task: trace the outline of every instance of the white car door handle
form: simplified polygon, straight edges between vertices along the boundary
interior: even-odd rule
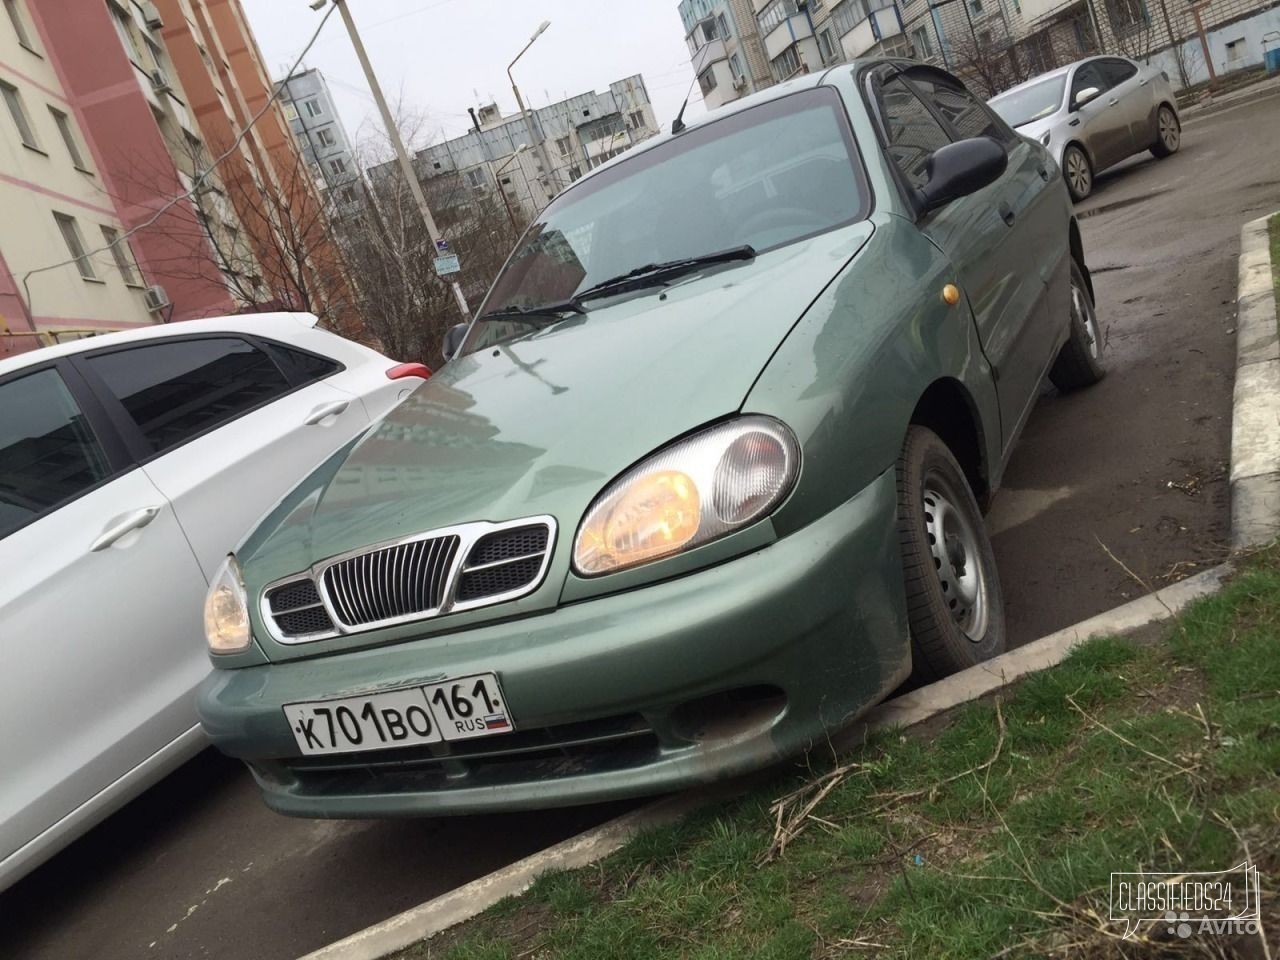
[[[1118,99],[1112,99],[1109,101],[1109,105],[1112,106],[1118,105],[1119,101]]]
[[[307,425],[317,425],[326,419],[342,414],[349,406],[351,401],[341,400],[318,406],[309,413],[304,422]]]
[[[116,517],[111,520],[91,546],[91,552],[97,552],[107,549],[132,532],[144,528],[154,520],[161,510],[161,506],[148,506]]]

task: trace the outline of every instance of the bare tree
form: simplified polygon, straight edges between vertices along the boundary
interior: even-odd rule
[[[375,140],[362,143],[360,167],[379,171],[371,187],[358,183],[358,203],[345,205],[343,213],[335,222],[335,232],[354,277],[357,301],[369,332],[392,357],[438,364],[441,345],[446,329],[463,319],[447,280],[437,275],[434,264],[437,253],[399,166],[383,162],[391,155],[385,141]],[[477,306],[526,224],[519,205],[503,201],[500,184],[492,180],[488,166],[482,166],[484,186],[473,186],[456,171],[424,179],[423,184],[439,229],[462,261],[460,281],[470,303]],[[411,117],[401,121],[406,143],[423,142],[421,119]]]

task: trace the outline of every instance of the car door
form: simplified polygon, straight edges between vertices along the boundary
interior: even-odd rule
[[[70,363],[61,361],[12,374],[0,382],[0,615],[0,654],[5,664],[0,687],[0,862],[45,833],[184,735],[193,749],[203,742],[196,727],[193,690],[210,669],[202,636],[201,599],[207,586],[169,502],[129,456]]]
[[[359,398],[324,382],[342,367],[331,359],[271,341],[231,333],[176,338],[88,354],[78,362],[112,405],[120,427],[147,475],[170,501],[207,577],[259,518],[318,464],[369,425],[369,418]]]
[[[1009,156],[1007,170],[995,183],[923,216],[919,229],[951,259],[971,308],[985,354],[996,374],[1004,444],[1008,446],[1033,403],[1061,332],[1049,310],[1049,284],[1059,285],[1068,240],[1062,203],[1048,187],[1054,175],[1043,150],[1015,134],[954,77],[925,66],[888,79],[881,87],[882,107],[892,157],[913,188],[925,183],[927,155],[950,141],[986,135],[1003,144]],[[898,148],[911,144],[908,156]]]
[[[1114,164],[1128,155],[1131,136],[1128,118],[1108,94],[1108,80],[1098,59],[1082,64],[1075,72],[1069,95],[1069,105],[1073,115],[1070,125],[1076,128],[1076,136],[1086,144],[1092,156],[1095,172]],[[1077,106],[1077,98],[1082,91],[1092,87],[1099,91],[1098,95],[1085,104]]]
[[[1101,72],[1109,85],[1105,96],[1109,110],[1114,110],[1125,123],[1128,134],[1121,159],[1145,149],[1154,141],[1153,116],[1151,108],[1151,93],[1146,75],[1132,62],[1117,58],[1099,60]]]

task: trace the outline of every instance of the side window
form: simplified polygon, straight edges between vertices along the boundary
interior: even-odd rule
[[[924,105],[899,76],[894,76],[882,84],[880,90],[888,154],[913,188],[920,188],[928,181],[927,160],[933,152],[951,142],[949,135]]]
[[[989,109],[966,89],[961,86],[945,82],[942,78],[930,73],[918,72],[910,74],[910,80],[924,98],[951,124],[961,139],[983,136],[987,136],[1006,146],[1018,144],[1018,137],[996,119]]]
[[[343,369],[342,365],[332,359],[270,342],[267,346],[292,383],[296,386],[305,385],[328,377]]]
[[[157,343],[90,357],[87,362],[138,426],[153,452],[161,453],[228,422],[288,392],[292,386],[270,357],[242,339],[228,337]]]
[[[55,370],[43,370],[0,385],[0,539],[91,488],[112,474],[105,454],[60,375]]]
[[[1090,87],[1096,87],[1101,93],[1108,88],[1108,84],[1102,74],[1098,62],[1094,61],[1086,64],[1077,71],[1074,77],[1071,90],[1069,103],[1074,106],[1079,92]]]
[[[1137,67],[1127,61],[1116,59],[1102,60],[1100,64],[1102,74],[1106,81],[1107,89],[1117,86],[1135,76],[1137,72]]]

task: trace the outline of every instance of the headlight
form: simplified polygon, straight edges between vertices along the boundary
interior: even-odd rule
[[[244,651],[250,645],[250,630],[247,599],[239,568],[233,556],[228,556],[217,570],[206,597],[204,609],[204,622],[207,642],[211,652],[215,654],[228,654]]]
[[[593,576],[625,569],[710,542],[748,524],[769,512],[789,490],[798,472],[799,454],[795,438],[781,422],[762,416],[748,416],[709,429],[667,447],[618,478],[595,500],[580,527],[574,545],[573,568],[580,575]]]
[[[1051,131],[1047,131],[1040,136],[1040,141],[1046,148],[1049,144],[1051,139]]]

